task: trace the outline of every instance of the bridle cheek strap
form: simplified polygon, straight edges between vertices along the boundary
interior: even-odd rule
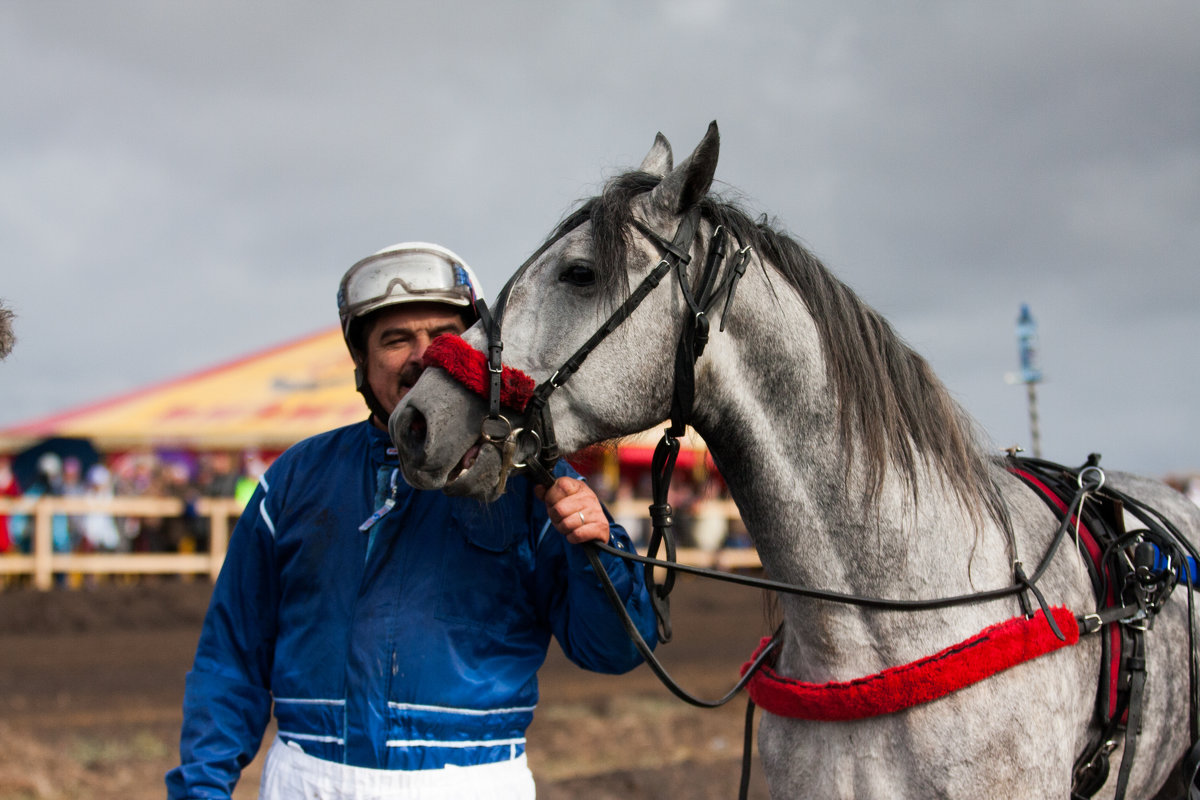
[[[488,400],[491,393],[490,375],[487,356],[475,349],[457,334],[441,334],[430,343],[423,356],[423,365],[439,367],[467,389]],[[505,365],[501,367],[499,403],[520,412],[524,411],[534,393],[535,382],[529,375],[518,369]]]

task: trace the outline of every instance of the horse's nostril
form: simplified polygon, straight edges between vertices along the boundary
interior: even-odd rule
[[[411,452],[421,452],[424,448],[427,432],[427,424],[424,415],[418,410],[410,408],[406,427],[403,432],[406,447]]]

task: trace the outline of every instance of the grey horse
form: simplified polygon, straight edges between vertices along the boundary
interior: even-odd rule
[[[930,599],[1011,585],[1015,558],[1036,562],[1059,526],[1048,506],[994,456],[923,358],[908,347],[883,319],[794,240],[710,193],[720,145],[716,124],[678,167],[661,133],[639,168],[616,178],[568,219],[508,288],[503,320],[503,362],[541,382],[552,375],[663,257],[662,246],[689,208],[702,209],[687,278],[692,281],[719,224],[749,261],[731,302],[711,308],[711,340],[695,365],[695,395],[690,422],[709,445],[769,575],[776,580],[876,597]],[[936,700],[880,716],[829,723],[764,713],[759,726],[759,751],[772,798],[1068,798],[1075,760],[1095,734],[1100,642],[1092,636]],[[563,452],[641,431],[666,420],[671,408],[676,342],[691,311],[678,283],[666,278],[549,399],[548,407]],[[1017,599],[908,613],[782,596],[784,638],[773,669],[781,675],[812,683],[853,680],[942,651],[1023,611]],[[481,444],[478,431],[489,405],[441,369],[428,369],[394,413],[390,425],[410,484],[490,500],[501,490],[508,465],[502,448]],[[1149,798],[1168,782],[1188,747],[1188,607],[1184,588],[1172,594],[1148,635],[1144,722],[1128,779],[1128,797]],[[1158,508],[1195,544],[1200,533],[1200,511],[1181,494],[1154,480],[1108,471],[1107,484]],[[1087,612],[1097,605],[1081,560],[1069,545],[1050,563],[1038,585],[1050,605]],[[462,337],[476,350],[486,350],[486,334],[479,324]],[[1096,797],[1113,797],[1112,778]]]

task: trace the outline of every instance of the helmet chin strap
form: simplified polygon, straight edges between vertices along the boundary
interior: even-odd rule
[[[363,397],[366,404],[374,419],[386,430],[390,414],[384,408],[371,388],[367,375],[367,368],[360,354],[352,351],[352,355],[355,365],[354,373],[356,389]]]

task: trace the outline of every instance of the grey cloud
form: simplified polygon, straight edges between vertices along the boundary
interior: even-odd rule
[[[1000,445],[1026,437],[1022,391],[1002,381],[1016,363],[1012,326],[1020,302],[1031,302],[1043,325],[1045,436],[1065,461],[1102,443],[1131,467],[1154,472],[1198,466],[1199,425],[1190,409],[1200,385],[1194,352],[1200,333],[1196,253],[1200,251],[1200,67],[1193,53],[1200,8],[1191,2],[1158,3],[1152,11],[1113,0],[1080,4],[845,3],[693,2],[366,4],[332,10],[312,2],[168,4],[128,1],[100,4],[9,4],[0,10],[0,68],[15,79],[0,85],[7,123],[0,132],[0,232],[7,262],[0,294],[18,314],[19,345],[0,370],[7,392],[0,425],[55,411],[213,364],[333,323],[333,288],[342,270],[366,252],[405,238],[441,240],[467,257],[493,292],[569,207],[615,171],[635,166],[660,129],[685,153],[715,117],[723,129],[720,178],[752,209],[773,215],[893,321]]]

